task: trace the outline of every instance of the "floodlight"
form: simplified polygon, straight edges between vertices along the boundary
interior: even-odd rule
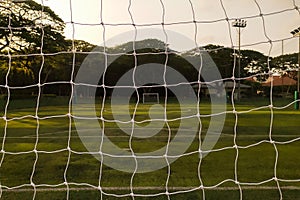
[[[299,44],[298,59],[298,73],[297,77],[298,75],[297,80],[298,78],[297,85],[297,100],[299,99],[298,95],[300,91],[300,69],[299,71],[300,67],[299,69],[300,65],[300,32],[299,34],[300,30],[300,27],[297,28],[290,32],[293,36],[294,37],[299,37]],[[299,103],[298,101],[297,104]],[[298,110],[298,107],[297,108]]]
[[[238,34],[239,38],[238,41],[239,45],[238,43],[239,48],[238,50],[239,54],[238,59],[238,78],[240,78],[241,74],[240,70],[241,66],[241,53],[240,49],[241,43],[240,45],[241,41],[241,28],[245,28],[247,25],[247,21],[245,20],[239,19],[235,19],[235,20],[232,24],[233,27],[237,27],[238,29]],[[240,80],[238,80],[238,101],[240,101]]]

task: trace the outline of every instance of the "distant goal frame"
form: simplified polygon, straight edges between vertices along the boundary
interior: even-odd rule
[[[144,104],[158,104],[160,103],[159,98],[159,93],[152,92],[148,93],[150,92],[144,92],[142,96],[143,105]],[[154,99],[156,98],[156,101],[146,101],[146,96],[154,96],[153,100]]]

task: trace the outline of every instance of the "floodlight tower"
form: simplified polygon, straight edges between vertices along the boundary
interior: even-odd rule
[[[300,85],[299,87],[300,75],[300,27],[298,27],[298,28],[292,31],[291,30],[291,35],[292,33],[293,37],[299,37],[299,43],[298,58],[298,75],[297,80],[298,78],[297,83],[297,91],[295,91],[295,100],[298,100],[299,98],[299,93],[300,87],[299,89]],[[295,105],[295,109],[297,109],[298,111],[299,107],[299,102],[296,102]]]
[[[245,20],[240,19],[236,19],[232,24],[232,26],[238,28],[238,78],[241,78],[241,53],[240,49],[241,45],[241,28],[245,28],[247,24],[247,21]],[[240,80],[238,80],[238,91],[237,98],[239,102],[241,97],[240,86]]]

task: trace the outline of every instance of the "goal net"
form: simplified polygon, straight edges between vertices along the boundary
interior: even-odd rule
[[[298,46],[300,39],[300,0],[275,1],[267,0],[221,0],[217,1],[175,0],[94,0],[88,1],[66,0],[0,0],[0,136],[1,140],[0,163],[0,199],[203,199],[299,199],[300,181],[299,89],[299,61]]]

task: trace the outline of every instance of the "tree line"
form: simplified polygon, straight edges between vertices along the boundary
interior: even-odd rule
[[[11,87],[33,86],[17,92],[23,93],[34,94],[37,92],[36,84],[52,83],[56,82],[56,84],[47,84],[43,86],[43,93],[49,93],[57,95],[68,95],[70,92],[70,86],[69,82],[74,79],[79,68],[88,54],[97,46],[81,40],[69,40],[64,37],[65,22],[48,7],[45,7],[33,1],[27,1],[16,3],[12,2],[0,1],[0,94],[7,94],[6,84]],[[166,56],[164,53],[166,49],[166,44],[158,39],[148,39],[135,42],[135,46],[139,49],[136,56],[138,63],[135,63],[135,58],[132,54],[132,42],[118,45],[114,47],[105,47],[105,51],[109,54],[124,52],[127,54],[119,56],[107,69],[104,81],[106,85],[111,86],[115,84],[121,76],[135,66],[151,63],[165,64]],[[241,50],[241,77],[245,77],[257,74],[263,74],[257,78],[264,80],[270,69],[275,72],[279,73],[292,72],[288,74],[296,80],[295,71],[298,67],[297,54],[289,54],[271,58],[257,51],[251,50]],[[211,44],[203,47],[209,54],[218,68],[223,78],[230,78],[233,74],[238,75],[233,71],[234,61],[236,57],[234,49],[226,47]],[[194,81],[198,79],[198,75],[193,67],[182,56],[171,49],[166,51],[173,52],[168,55],[168,65],[180,72],[188,81]],[[185,53],[194,60],[199,58],[194,54],[195,48]],[[98,47],[98,49],[104,49],[104,47]],[[138,48],[141,45],[142,49]]]

